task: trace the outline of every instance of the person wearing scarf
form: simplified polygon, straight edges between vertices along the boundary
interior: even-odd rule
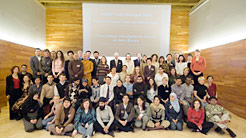
[[[165,129],[169,127],[170,123],[168,120],[165,120],[165,107],[160,103],[161,99],[159,96],[155,96],[153,101],[154,102],[150,104],[150,113],[151,117],[147,125],[150,129]]]
[[[171,93],[170,96],[170,100],[165,104],[166,112],[167,119],[170,121],[170,129],[173,130],[177,130],[182,131],[183,129],[182,112],[181,108],[179,107],[181,107],[176,94],[175,93]]]
[[[72,107],[71,106],[71,102],[69,98],[67,97],[66,96],[63,100],[63,104],[58,107],[56,113],[55,120],[55,124],[49,126],[49,130],[51,135],[71,135],[72,130],[73,132],[74,124],[73,126],[72,122],[74,118],[75,113],[75,109]]]
[[[24,127],[26,132],[31,132],[35,130],[35,129],[39,130],[43,128],[42,121],[42,117],[41,119],[42,113],[42,105],[38,100],[38,93],[36,92],[32,92],[34,93],[30,93],[30,94],[26,100],[23,104],[22,112],[23,116]]]

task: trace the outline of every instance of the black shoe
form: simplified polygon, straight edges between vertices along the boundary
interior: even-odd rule
[[[236,137],[236,134],[230,129],[228,128],[226,129],[228,133],[229,133],[232,138]]]
[[[162,128],[165,130],[169,130],[169,128],[168,127],[164,128],[166,127]]]
[[[220,127],[217,127],[215,130],[216,132],[222,135],[226,134],[225,133]]]
[[[135,128],[129,128],[129,131],[134,132],[135,132],[134,129]]]
[[[114,132],[112,131],[107,134],[113,137],[115,137]]]
[[[199,130],[197,129],[192,129],[191,133],[192,132],[199,132]]]
[[[54,135],[54,133],[52,132],[50,132],[50,135]]]
[[[72,136],[72,132],[67,132],[63,135],[68,136],[72,137],[70,136]]]

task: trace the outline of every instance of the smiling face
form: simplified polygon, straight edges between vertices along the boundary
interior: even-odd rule
[[[138,105],[141,106],[142,106],[144,101],[140,98],[138,98],[137,101]]]
[[[67,100],[66,99],[63,103],[64,108],[69,108],[71,104],[71,102]]]
[[[160,99],[157,97],[155,97],[153,102],[157,107],[160,103]]]
[[[201,106],[199,101],[195,101],[194,103],[194,107],[196,110],[200,109],[200,105]]]

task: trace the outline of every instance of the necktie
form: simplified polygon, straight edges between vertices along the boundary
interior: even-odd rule
[[[109,85],[107,89],[106,101],[108,101],[109,97]]]

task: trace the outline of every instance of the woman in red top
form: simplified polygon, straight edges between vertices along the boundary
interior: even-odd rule
[[[205,116],[204,110],[201,105],[202,105],[200,101],[196,99],[196,100],[193,101],[192,105],[188,110],[188,118],[187,127],[192,129],[192,132],[200,132],[206,135],[207,133],[214,125],[212,122],[204,122],[204,114]]]
[[[10,116],[10,120],[17,119],[17,120],[21,118],[20,117],[18,114],[11,110],[12,107],[17,100],[22,96],[21,85],[20,76],[18,75],[19,71],[20,70],[18,66],[13,66],[11,69],[11,75],[7,76],[6,79],[6,94],[7,98],[9,101],[9,108]]]
[[[213,96],[217,98],[216,88],[216,84],[214,83],[213,82],[213,76],[209,75],[207,77],[207,84],[204,85],[206,85],[208,89],[208,93],[209,97]]]
[[[203,76],[203,73],[206,68],[206,60],[205,58],[200,56],[200,50],[197,49],[195,52],[195,56],[193,58],[191,62],[190,68],[193,74],[194,82],[196,84],[198,84],[198,78],[201,76]]]

